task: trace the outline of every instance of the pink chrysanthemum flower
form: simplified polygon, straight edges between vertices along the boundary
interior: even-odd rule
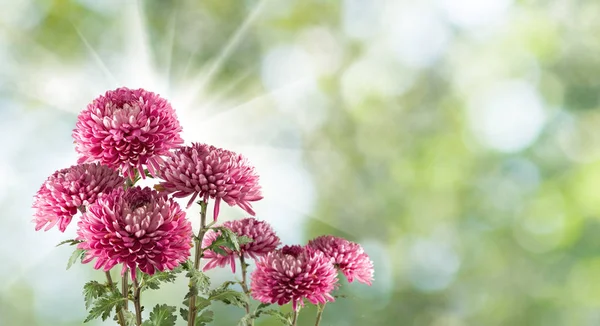
[[[57,224],[60,231],[64,232],[66,228],[78,210],[82,210],[91,203],[95,202],[99,194],[112,191],[116,187],[121,186],[124,182],[124,178],[119,175],[118,172],[106,166],[98,164],[80,164],[64,169],[55,172],[44,182],[34,198],[33,208],[35,209],[34,220],[36,224],[35,228],[36,232],[44,227],[45,232]]]
[[[136,267],[145,273],[152,275],[155,271],[171,270],[187,259],[190,254],[192,232],[191,223],[185,218],[185,214],[176,202],[166,196],[148,188],[133,187],[126,190],[119,188],[109,194],[101,196],[83,215],[78,225],[78,239],[84,241],[77,246],[87,251],[82,262],[86,263],[98,258],[93,268],[107,271],[117,264],[123,263],[123,274],[128,267],[134,280],[136,276]]]
[[[353,282],[354,279],[365,284],[371,285],[374,272],[373,263],[360,245],[342,238],[327,235],[321,236],[309,241],[308,246],[320,251],[333,260],[334,265],[345,275],[349,282]]]
[[[156,94],[140,89],[119,88],[97,98],[80,113],[73,134],[76,145],[76,150],[80,155],[79,163],[98,161],[115,169],[120,168],[125,176],[133,179],[137,168],[143,178],[145,177],[144,164],[152,175],[156,175],[162,161],[161,156],[167,154],[169,150],[184,143],[179,134],[182,129],[177,119],[175,112],[167,101]]]
[[[222,255],[211,250],[204,251],[204,256],[208,261],[204,268],[204,271],[214,268],[218,266],[223,267],[229,263],[234,274],[236,270],[236,264],[235,259],[241,255],[255,259],[263,256],[276,249],[280,242],[279,238],[268,223],[264,221],[259,221],[254,218],[247,218],[239,220],[223,222],[223,226],[230,229],[238,236],[246,236],[254,240],[250,243],[244,244],[240,246],[240,252],[235,252],[230,249],[225,247],[220,248],[228,254]],[[205,248],[211,245],[217,238],[219,233],[211,230],[203,238],[202,246]]]
[[[190,146],[180,147],[166,159],[164,167],[161,171],[160,176],[164,181],[156,188],[170,193],[179,198],[192,196],[188,203],[188,208],[198,195],[206,200],[210,197],[216,199],[214,206],[214,219],[217,220],[221,199],[231,206],[237,205],[254,217],[255,213],[252,209],[250,202],[262,199],[261,190],[258,181],[259,177],[243,156],[227,150],[204,144],[195,143]]]
[[[286,246],[281,249],[271,252],[256,262],[256,268],[252,275],[251,292],[254,298],[264,303],[275,303],[282,305],[292,301],[293,310],[297,310],[297,304],[303,305],[303,298],[314,304],[324,303],[335,300],[330,294],[337,281],[337,272],[330,259],[321,252],[308,247],[292,246]]]

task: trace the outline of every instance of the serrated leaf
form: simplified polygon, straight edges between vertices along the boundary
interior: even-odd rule
[[[70,269],[75,262],[83,257],[85,250],[77,248],[72,254],[68,261],[66,269]]]
[[[55,246],[58,247],[65,244],[69,244],[71,246],[78,244],[84,241],[72,239],[69,239],[67,240],[62,241]]]
[[[147,274],[143,274],[143,284],[141,287],[141,291],[148,289],[156,290],[159,289],[161,283],[173,283],[176,279],[178,271],[174,269],[173,271],[161,272],[157,272],[151,276]]]
[[[196,289],[202,293],[207,293],[209,289],[210,285],[210,280],[208,276],[204,273],[200,271],[193,268],[186,273],[186,277],[188,277],[189,278],[191,283],[196,287]],[[193,293],[192,295],[197,295],[197,293]]]
[[[253,239],[249,237],[245,236],[237,236],[237,239],[240,245],[248,244],[253,242]]]
[[[103,296],[94,301],[94,302],[88,316],[83,323],[88,322],[99,317],[101,317],[103,321],[107,319],[110,315],[112,310],[116,307],[121,308],[125,300],[119,293],[115,292],[111,292]]]
[[[240,307],[244,307],[247,302],[247,298],[245,294],[232,290],[224,290],[222,291],[212,292],[208,299],[212,301],[220,301],[226,304],[230,304],[235,305]]]
[[[259,311],[257,310],[262,310],[267,307],[273,305],[270,303],[261,303],[257,306],[256,310]]]
[[[176,307],[163,304],[161,305],[157,304],[150,313],[150,318],[141,325],[146,326],[174,326],[177,318],[175,314],[176,311]]]
[[[203,297],[197,296],[196,297],[195,305],[197,311],[200,311],[204,309],[210,305],[211,303],[211,301]],[[184,306],[189,308],[189,298],[185,299],[182,304],[184,305]]]
[[[214,230],[220,233],[213,243],[209,248],[218,247],[226,247],[232,250],[236,251],[240,251],[240,246],[237,235],[233,231],[228,228],[224,227],[215,227]]]
[[[214,313],[210,310],[200,311],[202,310],[211,303],[209,301],[205,299],[208,303],[208,305],[204,306],[204,307],[197,310],[197,314],[195,324],[197,326],[203,326],[212,321],[213,321],[214,317]],[[188,320],[189,309],[180,308],[180,315],[182,316],[183,320],[187,322]],[[198,316],[198,312],[202,312],[199,314]]]
[[[85,306],[87,310],[92,305],[93,301],[101,296],[105,295],[110,289],[104,284],[102,284],[96,281],[90,281],[84,285],[83,292],[84,297],[85,301]]]
[[[242,317],[238,323],[238,326],[246,326],[250,325],[252,320],[256,318],[256,315],[253,313],[249,313],[251,314],[246,314],[246,315]]]
[[[122,310],[123,315],[125,320],[125,326],[136,326],[136,318],[133,312],[132,312],[128,310]],[[118,323],[118,317],[115,313],[113,320]]]
[[[212,322],[214,319],[214,312],[210,310],[206,310],[196,317],[195,326],[204,326],[208,323]]]
[[[189,311],[188,309],[180,308],[180,315],[183,319],[183,320],[187,322],[188,321],[188,317]]]
[[[264,314],[272,316],[279,320],[279,321],[283,323],[283,325],[290,326],[292,325],[291,318],[291,314],[285,314],[281,312],[278,310],[273,309],[269,309],[267,310],[262,310],[259,314]]]

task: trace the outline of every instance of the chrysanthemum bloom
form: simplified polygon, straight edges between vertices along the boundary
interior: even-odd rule
[[[183,141],[180,137],[181,128],[174,111],[168,102],[156,94],[140,89],[134,90],[126,88],[119,88],[97,98],[80,113],[73,134],[76,145],[76,150],[80,155],[79,163],[98,161],[115,169],[120,168],[125,176],[133,179],[137,168],[143,178],[145,175],[143,171],[145,164],[152,175],[156,175],[162,161],[161,155],[165,155],[174,147],[181,145]]]
[[[122,274],[128,267],[131,272],[131,278],[135,279],[136,267],[145,273],[152,275],[155,271],[171,270],[187,259],[190,253],[192,234],[191,223],[185,218],[185,214],[176,202],[166,196],[148,188],[133,187],[126,190],[119,188],[109,194],[101,196],[83,215],[78,225],[78,239],[84,241],[77,246],[87,251],[82,262],[87,263],[97,258],[94,268],[107,271],[117,264],[123,263]]]
[[[35,230],[39,230],[45,226],[45,232],[57,224],[60,231],[64,232],[67,226],[79,209],[83,209],[90,204],[96,201],[99,194],[112,191],[116,187],[121,186],[124,182],[124,178],[119,175],[118,172],[106,166],[98,164],[80,164],[64,169],[55,172],[44,182],[34,198],[33,208],[35,209],[34,218],[36,225]]]
[[[214,268],[218,266],[223,267],[229,263],[234,274],[236,270],[236,264],[235,259],[241,255],[255,259],[257,259],[276,249],[280,242],[279,238],[268,223],[264,221],[260,221],[253,218],[247,218],[239,220],[223,222],[223,226],[233,231],[236,235],[250,237],[253,241],[250,243],[240,245],[240,252],[235,252],[230,249],[225,247],[220,248],[228,254],[222,255],[211,250],[204,251],[204,257],[209,262],[204,266],[204,271]],[[219,233],[211,230],[203,238],[202,246],[205,248],[211,245],[217,238]]]
[[[274,251],[256,261],[256,268],[252,275],[251,293],[254,298],[262,302],[282,305],[291,301],[295,311],[298,304],[303,305],[303,298],[314,304],[324,303],[335,300],[330,294],[337,281],[337,272],[330,259],[321,252],[308,247],[292,246],[286,246],[281,249]]]
[[[334,265],[345,275],[349,282],[353,282],[354,279],[365,284],[371,285],[374,272],[373,263],[360,245],[342,238],[327,235],[321,236],[309,241],[308,246],[320,251],[333,260]]]
[[[159,175],[164,181],[156,188],[171,193],[176,197],[181,198],[192,196],[188,204],[188,208],[197,196],[203,197],[206,201],[209,197],[216,199],[214,206],[214,219],[217,220],[221,199],[231,206],[237,205],[254,217],[255,213],[252,209],[250,202],[262,199],[261,190],[258,181],[259,177],[243,156],[227,150],[204,144],[195,143],[190,146],[180,147],[165,160],[165,164]]]

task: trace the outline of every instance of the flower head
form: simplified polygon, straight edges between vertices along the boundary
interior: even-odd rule
[[[148,188],[133,187],[126,190],[119,188],[108,194],[100,197],[83,215],[78,225],[78,239],[84,241],[77,246],[85,250],[84,263],[97,259],[94,268],[107,271],[117,264],[123,263],[123,273],[129,267],[132,279],[136,278],[136,268],[151,275],[156,271],[171,270],[187,259],[190,254],[192,232],[191,223],[185,218],[185,214],[176,202],[166,196]]]
[[[204,256],[208,261],[204,268],[205,271],[214,268],[218,266],[223,267],[227,264],[231,264],[232,272],[235,273],[235,259],[241,255],[244,257],[249,257],[257,259],[276,249],[280,242],[279,238],[268,223],[264,221],[259,221],[254,218],[247,218],[239,220],[225,222],[223,226],[229,229],[239,236],[245,236],[251,238],[252,242],[240,245],[240,252],[235,252],[228,248],[224,247],[220,247],[226,255],[219,254],[211,250],[205,250]],[[202,246],[205,248],[211,245],[218,237],[219,233],[211,230],[204,236]]]
[[[243,156],[230,151],[203,144],[195,143],[189,146],[180,147],[166,159],[164,167],[161,172],[160,176],[164,181],[159,184],[158,189],[171,193],[176,197],[180,198],[192,196],[188,204],[188,208],[198,195],[206,200],[210,197],[216,199],[214,206],[214,220],[218,217],[220,201],[224,201],[231,206],[238,205],[253,217],[255,214],[249,202],[262,199],[258,182],[258,176]]]
[[[349,282],[353,282],[354,279],[365,284],[371,285],[374,272],[373,263],[360,245],[342,238],[326,235],[328,236],[321,236],[309,241],[308,246],[313,248],[322,252],[328,257],[332,259],[336,267],[345,275]]]
[[[308,247],[292,246],[286,246],[281,249],[274,251],[256,261],[256,268],[252,275],[251,292],[254,298],[264,303],[275,303],[282,305],[291,301],[295,311],[298,303],[303,304],[303,298],[314,304],[324,303],[335,299],[330,295],[337,281],[335,268],[331,262],[322,252],[314,250]]]
[[[152,175],[156,175],[162,160],[161,155],[166,155],[169,150],[183,143],[179,135],[182,130],[173,109],[167,101],[154,93],[139,89],[119,88],[97,98],[80,113],[73,134],[77,151],[80,155],[79,163],[98,161],[115,169],[120,168],[125,176],[133,179],[136,168],[144,178],[143,167],[145,164]]]
[[[79,209],[81,209],[96,201],[99,194],[112,191],[114,188],[123,184],[124,180],[116,171],[106,166],[98,164],[80,164],[64,169],[55,172],[43,183],[34,198],[33,208],[35,209],[34,218],[36,232],[44,227],[45,232],[57,224],[60,231],[64,232],[67,226]]]

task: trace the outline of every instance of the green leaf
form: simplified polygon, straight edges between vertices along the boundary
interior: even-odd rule
[[[159,289],[161,283],[172,283],[176,280],[177,274],[182,270],[173,269],[175,270],[164,272],[157,272],[151,276],[147,274],[143,274],[143,283],[141,287],[141,291],[148,289],[156,290]]]
[[[209,310],[202,311],[209,305],[210,305],[210,301],[204,298],[198,297],[196,306],[197,307],[197,312],[195,326],[201,326],[205,325],[213,320],[214,313]],[[184,321],[188,322],[188,317],[189,311],[188,309],[180,308],[180,314]],[[183,303],[187,306],[187,302]],[[198,301],[198,298],[203,299]]]
[[[196,319],[195,326],[204,326],[208,323],[212,322],[214,319],[214,312],[210,310],[206,310],[196,317]]]
[[[245,294],[232,290],[224,290],[220,291],[215,291],[211,292],[211,294],[208,299],[212,301],[220,301],[226,304],[230,304],[235,305],[240,307],[244,307],[247,302],[247,298]]]
[[[58,247],[65,244],[69,244],[71,246],[78,244],[84,241],[72,239],[69,239],[67,240],[62,241],[55,246]]]
[[[245,236],[238,236],[237,239],[240,245],[248,244],[253,242],[253,239],[249,237]]]
[[[136,318],[134,313],[128,310],[122,310],[123,315],[125,320],[125,326],[136,326]],[[113,320],[118,323],[118,317],[115,313]]]
[[[103,321],[107,319],[110,315],[112,310],[117,306],[120,310],[123,305],[125,300],[119,293],[115,292],[111,292],[103,296],[94,301],[94,302],[88,316],[84,322],[88,322],[99,317],[101,317]]]
[[[267,307],[273,305],[270,303],[261,303],[257,306],[256,310],[259,311],[257,310],[262,310]]]
[[[255,313],[249,313],[251,314],[246,314],[246,315],[242,317],[238,323],[238,326],[248,326],[252,320],[256,318],[256,317]]]
[[[273,309],[269,309],[267,310],[263,310],[257,315],[264,314],[269,315],[274,317],[285,325],[288,326],[292,325],[292,315],[290,314],[285,314],[281,312],[278,310]]]
[[[82,259],[85,252],[85,250],[77,248],[73,253],[69,259],[67,265],[66,270],[70,269],[74,263],[78,260]]]
[[[215,240],[209,247],[209,249],[216,247],[226,247],[234,251],[240,251],[240,246],[237,235],[232,231],[228,228],[224,227],[216,227],[212,229],[219,233],[218,237]]]
[[[96,299],[110,291],[107,285],[100,283],[96,281],[90,281],[84,285],[83,293],[85,300],[85,305],[86,309],[89,309],[95,299]]]
[[[209,289],[210,285],[210,280],[208,276],[204,273],[193,268],[186,273],[186,277],[189,278],[191,283],[196,290],[194,294],[190,288],[190,291],[191,295],[198,295],[197,291],[200,291],[200,293],[207,293]]]
[[[150,313],[150,318],[141,325],[146,326],[174,326],[177,318],[175,314],[176,308],[177,307],[165,305],[167,304],[159,305],[157,304]]]
[[[203,297],[197,296],[196,297],[195,305],[197,311],[200,311],[207,307],[211,304],[211,301]],[[189,298],[187,298],[187,299],[183,301],[183,305],[189,308]]]

